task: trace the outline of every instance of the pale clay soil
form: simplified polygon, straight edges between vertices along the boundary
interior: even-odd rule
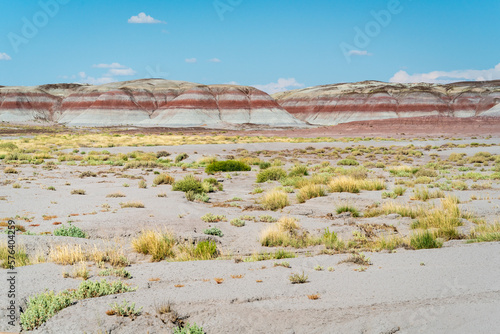
[[[210,194],[210,203],[188,202],[183,192],[173,192],[170,185],[151,186],[155,176],[151,170],[104,166],[73,166],[62,163],[52,170],[30,165],[18,165],[19,174],[0,174],[0,196],[7,196],[0,203],[0,217],[34,217],[31,222],[17,221],[33,233],[52,232],[57,226],[52,223],[71,221],[89,235],[88,239],[39,235],[17,236],[17,242],[25,246],[30,255],[41,254],[46,256],[53,245],[78,244],[87,247],[116,245],[122,249],[132,263],[127,269],[133,277],[125,281],[138,289],[134,292],[79,301],[51,318],[33,333],[171,333],[174,324],[155,313],[155,305],[171,302],[178,313],[186,317],[186,322],[200,324],[207,333],[494,333],[500,328],[500,242],[466,244],[465,240],[447,241],[441,249],[384,251],[364,254],[373,262],[364,272],[356,271],[359,265],[340,263],[348,254],[320,255],[321,246],[300,249],[286,248],[298,252],[298,258],[286,259],[292,268],[273,267],[275,260],[235,263],[234,258],[247,256],[260,251],[274,252],[275,248],[260,246],[259,233],[272,224],[247,221],[244,227],[231,226],[229,221],[242,215],[293,216],[313,235],[319,235],[328,227],[345,240],[351,238],[359,223],[394,225],[402,236],[409,235],[412,219],[393,215],[370,218],[355,218],[334,213],[336,207],[348,203],[363,212],[375,202],[393,201],[381,197],[382,191],[362,191],[358,194],[334,193],[299,204],[290,193],[291,205],[278,212],[243,210],[247,206],[254,205],[261,194],[251,194],[257,185],[266,190],[279,186],[279,182],[255,183],[258,166],[252,166],[252,171],[233,173],[230,179],[223,173],[214,177],[223,181],[224,191]],[[213,237],[222,253],[232,259],[188,262],[150,262],[149,257],[133,252],[130,241],[144,229],[168,229],[184,239],[206,239],[203,229],[215,226],[223,231],[224,237]],[[168,151],[174,156],[183,152],[189,155],[187,162],[193,162],[204,156],[217,156],[221,161],[229,155],[238,156],[238,149],[275,151],[272,155],[260,158],[270,161],[277,157],[283,160],[285,169],[292,167],[295,161],[290,154],[277,155],[284,150],[357,146],[407,146],[409,142],[368,141],[356,143],[276,143],[172,146],[168,147],[118,147],[105,149],[113,153]],[[62,272],[73,268],[52,263],[43,263],[18,268],[18,303],[46,289],[57,291],[78,287],[82,279],[63,278]],[[492,139],[416,141],[410,142],[425,155],[414,159],[412,166],[420,166],[430,161],[430,154],[435,153],[444,160],[452,153],[466,153],[468,158],[478,152],[500,153],[499,138]],[[472,212],[490,224],[500,219],[500,181],[479,181],[491,183],[492,188],[484,190],[448,191],[460,198],[462,210]],[[144,309],[136,320],[105,315],[111,304],[125,299]],[[0,331],[21,331],[6,324],[7,284],[1,283]],[[424,151],[423,146],[449,143],[466,144],[474,142],[494,144],[490,147],[447,148]],[[203,178],[207,177],[202,168],[183,170],[177,166],[165,171],[177,179],[193,173]],[[368,176],[385,178],[388,192],[393,189],[395,179],[387,170],[372,168]],[[327,160],[335,167],[338,159],[296,155],[298,161],[315,165]],[[200,219],[205,213],[225,214],[228,221],[209,224]],[[289,274],[303,271],[309,276],[307,284],[290,284]],[[117,173],[145,177],[148,189],[138,189],[138,179],[121,178]],[[121,208],[119,202],[141,200],[146,208]],[[413,190],[409,189],[396,202],[418,204],[423,202],[410,199]],[[80,171],[102,172],[96,177],[79,178]],[[95,264],[90,263],[91,280],[100,280]],[[474,224],[466,220],[460,231],[467,234]],[[16,189],[2,181],[14,179],[23,187]],[[124,192],[125,198],[107,198],[106,194]],[[87,195],[70,195],[72,189],[84,189]],[[319,300],[307,299],[310,294],[320,294]],[[236,206],[214,207],[213,203],[224,203]],[[225,278],[223,284],[216,284],[215,277]],[[104,203],[109,203],[109,211],[101,210]],[[324,271],[313,270],[316,265],[324,266]],[[43,215],[58,217],[43,221]],[[7,270],[0,268],[4,282]],[[426,202],[439,204],[439,198]],[[239,280],[230,275],[244,275]],[[451,175],[459,173],[454,166]],[[46,190],[53,185],[57,191]],[[164,192],[168,197],[156,197]],[[230,201],[237,196],[242,201]],[[332,265],[336,271],[326,271]]]

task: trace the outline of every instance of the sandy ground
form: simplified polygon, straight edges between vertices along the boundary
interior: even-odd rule
[[[365,218],[357,218],[335,214],[335,208],[348,202],[363,212],[376,202],[383,203],[392,199],[381,199],[382,191],[363,191],[359,194],[333,193],[299,204],[290,193],[292,204],[281,211],[245,210],[248,206],[255,205],[261,195],[252,192],[258,185],[266,191],[280,185],[277,181],[256,185],[257,165],[252,171],[215,175],[225,187],[223,191],[210,194],[210,203],[188,202],[183,193],[172,191],[170,185],[151,186],[158,168],[123,170],[123,167],[70,165],[63,163],[51,170],[34,165],[18,165],[19,174],[2,174],[0,178],[0,217],[13,217],[35,235],[20,235],[16,241],[26,246],[28,253],[46,256],[53,245],[79,244],[85,247],[119,246],[133,263],[127,269],[133,277],[125,282],[138,288],[135,292],[80,301],[60,312],[34,332],[45,333],[171,333],[174,325],[155,311],[155,306],[169,302],[188,322],[200,324],[208,333],[494,333],[500,324],[500,242],[468,244],[463,240],[448,241],[441,249],[414,251],[401,248],[393,252],[365,253],[373,263],[363,272],[355,264],[339,263],[347,254],[320,255],[321,246],[295,250],[299,256],[288,260],[292,268],[274,267],[276,260],[238,263],[233,259],[275,249],[260,246],[259,235],[270,223],[248,221],[244,227],[231,226],[229,221],[242,215],[270,215],[276,218],[288,215],[297,218],[303,228],[313,235],[321,234],[327,227],[348,240],[361,223],[394,225],[402,236],[409,236],[412,219],[394,215]],[[111,153],[127,153],[138,150],[146,152],[168,151],[173,155],[188,153],[187,162],[194,162],[204,156],[216,156],[222,160],[232,155],[238,157],[244,148],[251,156],[268,149],[258,157],[269,161],[279,157],[287,170],[297,162],[313,165],[326,160],[334,166],[339,159],[304,153],[305,148],[332,150],[359,146],[397,148],[411,144],[425,154],[404,165],[421,166],[433,159],[447,159],[451,153],[466,153],[468,158],[481,151],[500,155],[499,137],[486,139],[443,139],[405,142],[369,141],[357,143],[276,143],[106,148]],[[182,238],[204,239],[203,229],[217,225],[224,233],[224,237],[213,237],[222,253],[232,259],[187,262],[150,262],[148,257],[134,253],[129,242],[143,230],[156,228],[169,229]],[[72,268],[51,263],[43,263],[18,268],[18,300],[21,305],[25,299],[46,289],[57,291],[77,287],[82,280],[63,277],[62,272]],[[464,180],[468,185],[489,183],[484,190],[445,191],[458,196],[462,210],[471,212],[488,223],[497,222],[500,215],[500,181]],[[142,315],[134,320],[106,315],[111,303],[125,299],[143,308]],[[89,240],[39,234],[59,228],[52,223],[69,221],[89,234]],[[202,169],[171,167],[167,172],[178,180],[189,174],[206,177]],[[369,178],[385,178],[388,190],[394,189],[396,179],[385,169],[369,169]],[[6,294],[1,292],[0,330],[15,332],[6,322]],[[289,274],[303,271],[309,276],[307,284],[290,284]],[[227,221],[209,224],[200,219],[208,212],[227,216]],[[121,208],[119,202],[141,200],[146,208]],[[401,203],[421,203],[412,199],[411,189],[395,200]],[[92,281],[101,279],[95,264],[88,263]],[[79,178],[80,172],[95,171],[98,177]],[[460,230],[466,234],[474,224],[465,220]],[[108,194],[120,191],[125,198],[107,198]],[[137,183],[144,178],[149,188],[139,190]],[[87,195],[71,195],[72,189],[84,189]],[[466,144],[466,148],[446,147],[447,143]],[[309,300],[307,295],[319,294],[319,300]],[[461,173],[454,167],[449,173],[452,177]],[[223,284],[215,284],[216,276],[224,279]],[[22,184],[17,190],[12,187],[13,181]],[[427,203],[439,203],[440,199],[430,199]],[[436,181],[443,181],[447,174],[442,174]],[[475,142],[487,146],[467,146]],[[318,264],[326,270],[313,270]],[[429,150],[422,150],[427,145],[434,146]],[[158,197],[158,193],[166,193],[167,197]],[[371,161],[361,156],[360,162]],[[230,275],[243,275],[238,280]]]

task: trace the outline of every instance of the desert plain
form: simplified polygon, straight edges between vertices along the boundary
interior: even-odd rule
[[[347,137],[337,127],[298,131],[165,129],[158,131],[135,129],[78,129],[5,126],[0,144],[0,197],[2,278],[8,276],[8,221],[15,221],[16,234],[16,326],[9,325],[8,281],[1,279],[0,331],[44,333],[452,333],[495,333],[500,326],[500,137],[483,132],[475,136],[459,129],[438,136],[411,128],[384,135],[373,135],[352,130]],[[209,166],[231,160],[241,171],[211,171]]]

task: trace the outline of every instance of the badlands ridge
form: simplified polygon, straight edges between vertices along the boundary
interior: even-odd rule
[[[422,83],[414,84],[400,84],[371,81],[320,86],[278,93],[271,96],[253,87],[230,85],[208,85],[159,79],[143,79],[133,81],[119,82],[96,86],[81,84],[54,84],[31,87],[0,87],[0,121],[16,123],[30,123],[35,122],[64,124],[70,126],[122,126],[127,125],[147,127],[204,127],[214,128],[248,124],[276,127],[303,127],[309,125],[333,125],[349,122],[414,117],[439,116],[463,118],[472,117],[500,117],[500,81],[464,82],[443,85]]]

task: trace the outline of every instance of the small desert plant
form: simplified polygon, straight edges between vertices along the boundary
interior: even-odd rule
[[[261,222],[272,223],[277,221],[277,219],[269,215],[263,215],[259,216],[259,221]]]
[[[143,203],[140,201],[131,201],[127,202],[121,202],[120,204],[121,208],[143,208],[145,207]]]
[[[226,161],[218,161],[210,163],[205,169],[206,174],[213,174],[217,172],[222,172],[245,171],[250,171],[251,167],[245,163],[240,161],[230,160]]]
[[[204,334],[205,332],[202,327],[196,325],[196,323],[192,324],[187,323],[183,326],[185,327],[176,327],[173,332],[173,334]]]
[[[341,263],[352,263],[362,265],[370,265],[372,264],[370,260],[370,258],[368,258],[362,253],[353,253],[346,259],[340,262]]]
[[[17,174],[18,172],[17,170],[11,167],[7,167],[4,169],[4,173],[9,174]]]
[[[175,182],[175,179],[171,176],[167,174],[159,174],[154,178],[153,183],[154,185],[167,184],[171,185],[172,184]]]
[[[115,315],[124,317],[128,317],[133,319],[141,314],[142,307],[138,309],[135,309],[135,303],[129,304],[125,299],[121,304],[115,303],[111,305],[111,310],[105,312],[109,315]]]
[[[147,188],[147,184],[145,180],[140,180],[138,183],[138,188],[146,189]]]
[[[78,299],[94,298],[108,295],[122,293],[136,290],[135,288],[131,288],[127,285],[121,281],[115,281],[109,282],[104,279],[100,281],[89,281],[89,280],[82,282],[78,288],[74,293],[74,296]]]
[[[280,178],[284,178],[288,175],[287,174],[285,170],[279,167],[272,167],[265,169],[258,173],[257,176],[257,183],[262,183],[270,180],[275,181],[282,179]]]
[[[49,186],[48,188],[47,186],[47,190],[56,191],[56,188],[53,186]]]
[[[80,173],[79,177],[81,178],[90,177],[95,177],[98,175],[94,172],[90,171],[86,171],[81,173]]]
[[[97,274],[100,276],[113,276],[125,278],[131,278],[131,274],[126,270],[124,268],[114,269],[116,268],[113,268],[109,269],[103,270]]]
[[[264,209],[276,211],[276,210],[281,209],[289,205],[289,201],[288,194],[282,190],[275,189],[266,193],[261,197],[260,201]]]
[[[292,273],[289,277],[290,282],[293,284],[302,284],[307,282],[308,278],[308,277],[303,271],[302,274],[296,273]]]
[[[285,261],[281,261],[283,262],[275,262],[274,265],[275,267],[279,266],[287,268],[291,268],[291,264],[290,266],[289,262]]]
[[[359,217],[360,215],[359,211],[354,207],[351,206],[347,204],[341,206],[336,209],[336,213],[339,214],[346,212],[350,212],[353,218],[354,217]]]
[[[21,184],[17,183],[15,183],[11,186],[16,189],[17,189],[21,188]]]
[[[167,157],[171,155],[169,152],[165,151],[158,151],[156,154],[156,156],[158,159],[163,157]]]
[[[245,221],[241,220],[242,219],[235,218],[230,221],[230,224],[237,227],[241,227],[245,226]]]
[[[208,213],[203,216],[200,218],[204,221],[208,223],[212,223],[216,222],[225,221],[227,220],[225,215],[215,215],[211,213]]]
[[[74,227],[71,223],[67,225],[69,226],[64,226],[64,225],[54,230],[53,234],[55,235],[53,236],[65,236],[79,238],[87,238],[87,234],[79,228],[75,226]]]
[[[86,193],[86,191],[82,189],[75,189],[71,191],[71,194],[74,195],[85,195]]]
[[[203,233],[208,235],[212,235],[222,237],[223,235],[222,231],[218,228],[214,227],[213,228],[207,229],[204,230]]]
[[[111,193],[106,196],[108,198],[115,198],[126,197],[126,195],[120,192],[114,192],[116,193]]]

